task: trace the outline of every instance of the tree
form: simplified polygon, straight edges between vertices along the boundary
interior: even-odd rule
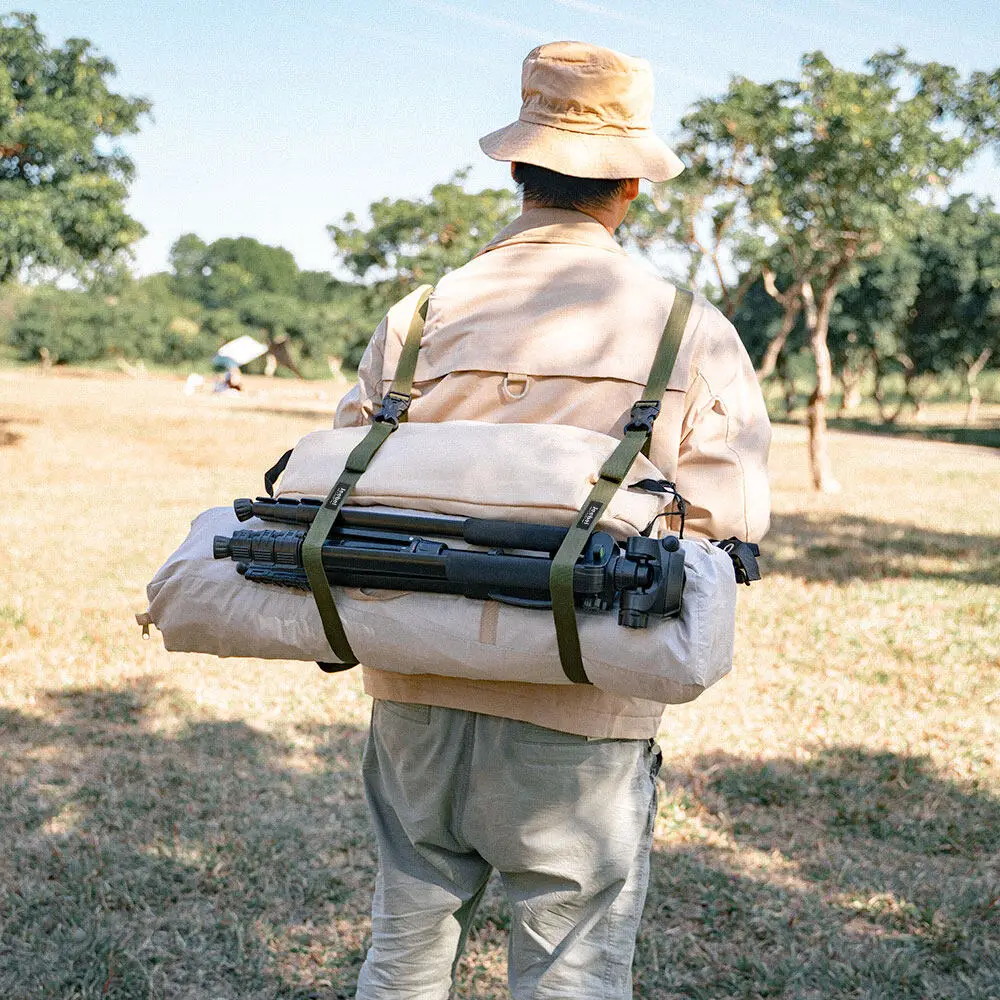
[[[211,333],[202,327],[198,305],[175,297],[169,286],[158,275],[125,284],[119,295],[108,295],[95,292],[44,287],[35,290],[15,318],[8,341],[21,359],[76,364],[116,358],[127,362],[141,360],[171,365],[211,357],[216,345]]]
[[[464,188],[468,170],[456,172],[449,181],[433,186],[428,199],[383,199],[369,205],[370,226],[362,225],[352,213],[328,227],[340,265],[357,279],[360,295],[350,299],[353,335],[344,341],[344,361],[356,365],[373,330],[389,307],[417,284],[435,283],[443,274],[465,263],[517,215],[519,203],[512,189],[487,189],[471,193]],[[344,288],[344,302],[349,300]]]
[[[106,81],[117,72],[113,63],[96,53],[86,39],[71,38],[61,47],[49,47],[32,14],[16,13],[0,15],[0,283],[11,281],[26,270],[48,268],[82,277],[111,266],[146,231],[125,212],[124,202],[135,168],[115,138],[138,132],[140,119],[151,110],[149,100],[112,93]]]
[[[178,238],[169,252],[177,293],[196,300],[207,308],[231,308],[247,295],[263,293],[292,297],[297,294],[300,274],[292,253],[283,247],[267,245],[251,237],[221,238],[208,245],[193,233],[187,233]]]
[[[882,389],[883,378],[892,363],[898,363],[902,331],[910,317],[917,294],[922,262],[913,242],[899,239],[890,243],[855,269],[855,274],[841,287],[830,321],[829,338],[833,370],[839,376],[843,390],[841,412],[851,409],[858,397],[861,379],[869,372],[873,373],[875,382],[874,396],[882,419],[892,421],[897,414],[889,415],[884,408]]]
[[[717,177],[701,171],[686,170],[671,182],[654,186],[649,195],[641,193],[631,207],[628,215],[616,234],[624,245],[637,250],[662,267],[665,252],[679,251],[687,260],[685,280],[688,285],[699,289],[731,319],[739,309],[746,294],[759,276],[757,241],[748,217],[745,199],[730,196],[717,182]]]
[[[919,407],[917,380],[926,375],[936,375],[957,370],[961,372],[969,395],[968,422],[974,420],[979,401],[978,377],[990,362],[1000,357],[1000,217],[989,200],[974,205],[966,195],[953,200],[943,212],[928,212],[912,247],[921,262],[916,294],[901,333],[898,356],[905,377],[905,400]]]
[[[790,415],[795,407],[796,396],[794,380],[790,365],[791,358],[807,348],[807,340],[800,309],[789,308],[767,288],[772,277],[758,276],[750,285],[731,318],[748,352],[760,379],[776,374],[782,385],[786,415]],[[785,284],[785,275],[777,278]]]
[[[463,186],[469,170],[456,172],[448,182],[435,185],[426,199],[383,199],[370,205],[371,226],[362,226],[353,214],[346,215],[340,222],[327,227],[337,249],[337,256],[343,266],[360,280],[380,288],[391,298],[403,296],[414,284],[436,282],[443,274],[465,263],[517,214],[518,204],[515,194],[509,189],[487,189],[470,193]]]
[[[741,233],[742,247],[753,246],[767,287],[787,311],[783,329],[793,329],[792,311],[802,310],[815,367],[816,383],[808,405],[810,463],[813,483],[820,490],[837,490],[826,449],[826,407],[832,387],[832,363],[827,336],[835,299],[859,261],[877,254],[889,241],[911,235],[922,201],[942,190],[987,138],[987,100],[970,88],[961,88],[956,70],[937,64],[912,63],[902,50],[874,55],[861,73],[837,69],[819,51],[804,56],[800,78],[760,84],[736,77],[725,96],[699,101],[684,119],[680,153],[690,162],[692,181],[712,193],[716,202],[735,199],[743,207],[733,215],[749,221],[750,229]],[[785,269],[792,282],[782,290],[775,277]]]

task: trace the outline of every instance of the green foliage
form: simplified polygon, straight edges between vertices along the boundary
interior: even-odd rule
[[[49,47],[32,14],[13,13],[0,16],[0,283],[7,282],[25,271],[47,268],[80,276],[112,266],[145,230],[125,212],[124,201],[134,171],[131,161],[114,139],[138,131],[140,118],[151,110],[148,100],[122,97],[108,89],[107,79],[116,73],[114,64],[96,53],[86,39],[70,39],[61,47]]]
[[[966,196],[955,200],[941,213],[927,213],[925,223],[912,247],[921,264],[918,287],[908,319],[901,332],[900,350],[914,374],[941,373],[972,365],[982,351],[990,351],[1000,360],[1000,218],[989,201],[974,206]]]
[[[337,280],[329,272],[308,270],[299,272],[295,288],[295,296],[301,301],[316,304],[324,304],[338,301],[343,293],[345,283]]]
[[[783,317],[783,309],[766,290],[762,279],[756,279],[747,291],[733,315],[732,320],[755,367],[760,368],[768,347],[775,338]],[[804,324],[799,319],[785,345],[784,353],[786,357],[803,349],[806,345]]]
[[[17,316],[23,307],[31,292],[29,288],[14,282],[0,286],[0,345],[8,345],[10,334]]]
[[[284,248],[267,245],[248,237],[219,239],[208,245],[194,234],[185,234],[176,241],[170,252],[173,288],[178,295],[194,300],[204,309],[204,327],[216,336],[218,344],[246,332],[265,341],[278,342],[287,337],[301,358],[324,363],[327,357],[336,357],[355,367],[374,326],[368,306],[368,290],[361,285],[340,281],[325,271],[299,271],[291,253]]]
[[[904,397],[916,402],[916,381],[960,373],[970,390],[982,369],[1000,359],[1000,218],[988,201],[976,205],[966,196],[954,199],[945,209],[923,208],[917,221],[917,234],[910,241],[896,240],[863,264],[841,290],[830,323],[830,345],[836,370],[874,371],[876,399],[884,376],[899,372],[904,381]]]
[[[246,296],[260,292],[290,297],[297,293],[299,271],[292,254],[284,248],[266,245],[250,237],[221,238],[208,245],[191,233],[180,236],[171,249],[170,258],[177,293],[197,301],[207,308],[231,308]]]
[[[986,142],[997,138],[988,128],[993,85],[979,76],[963,86],[955,69],[935,63],[916,63],[899,50],[874,54],[859,73],[838,69],[819,51],[804,55],[799,78],[762,84],[735,77],[724,96],[700,100],[682,120],[684,132],[678,149],[691,167],[679,190],[687,192],[685,240],[706,247],[701,256],[712,261],[720,278],[723,245],[742,276],[732,296],[723,281],[723,296],[731,309],[758,273],[783,307],[784,321],[774,339],[777,348],[801,311],[815,365],[815,384],[808,407],[810,465],[814,487],[824,491],[840,489],[831,471],[825,441],[825,411],[833,381],[828,335],[835,300],[859,263],[880,253],[890,243],[915,236],[924,205],[940,192]],[[773,277],[787,272],[792,283],[780,293]]]
[[[342,328],[344,340],[343,358],[350,366],[357,364],[376,325],[391,305],[417,285],[437,282],[443,274],[464,264],[518,214],[518,201],[514,192],[508,189],[487,189],[471,193],[464,188],[468,170],[456,172],[448,182],[433,186],[428,199],[383,199],[369,206],[370,226],[364,227],[352,213],[327,228],[334,242],[340,264],[361,283],[361,290],[348,293],[343,301],[350,304],[351,313]]]
[[[16,317],[10,336],[10,343],[21,360],[38,360],[46,350],[50,360],[57,363],[88,363],[111,357],[171,364],[208,358],[214,353],[216,341],[211,331],[203,328],[199,321],[200,311],[196,305],[177,298],[155,277],[134,283],[118,297],[53,288],[38,289]]]
[[[773,255],[781,252],[790,258],[794,277],[818,282],[819,289],[843,280],[851,261],[877,254],[890,238],[913,235],[921,207],[917,195],[943,188],[979,147],[984,138],[979,128],[958,129],[970,100],[951,67],[911,62],[901,50],[873,55],[861,73],[835,68],[820,51],[804,56],[800,78],[763,84],[736,77],[725,96],[700,100],[684,119],[681,149],[691,164],[688,187],[706,198],[717,227],[738,213],[734,203],[742,201],[749,229],[757,234],[756,252],[774,268]]]
[[[336,246],[341,263],[359,279],[391,284],[400,290],[425,282],[434,283],[446,272],[463,264],[517,214],[516,195],[509,189],[486,189],[475,193],[466,191],[464,185],[469,170],[457,172],[448,182],[433,186],[429,199],[383,199],[370,205],[371,226],[360,226],[353,214],[346,215],[340,225],[332,224],[327,227]]]
[[[897,240],[885,247],[880,253],[866,261],[841,288],[831,317],[829,340],[835,369],[865,364],[873,358],[879,360],[893,358],[898,353],[900,334],[909,320],[917,293],[921,272],[921,261],[917,248],[911,241]],[[929,210],[928,215],[937,213]]]
[[[315,359],[327,354],[342,359],[345,368],[356,369],[373,331],[380,321],[385,310],[383,301],[376,292],[361,285],[341,283],[337,286],[336,296],[320,308],[321,326],[323,341],[321,354],[315,341],[315,334],[306,334],[304,338],[304,352]]]

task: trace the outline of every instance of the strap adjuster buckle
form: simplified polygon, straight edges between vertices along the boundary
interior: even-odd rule
[[[411,398],[408,394],[397,393],[389,391],[383,399],[380,409],[373,417],[374,422],[391,424],[394,430],[398,427],[400,419],[409,407]]]
[[[659,400],[640,400],[632,406],[629,422],[625,425],[624,432],[637,431],[642,431],[648,434],[652,433],[653,425],[661,410],[661,404]]]

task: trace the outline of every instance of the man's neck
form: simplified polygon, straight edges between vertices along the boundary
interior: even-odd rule
[[[618,211],[617,207],[609,209],[583,207],[572,209],[587,215],[603,225],[612,236],[622,220],[618,217]],[[547,207],[527,199],[523,199],[521,215],[533,210],[543,210]]]

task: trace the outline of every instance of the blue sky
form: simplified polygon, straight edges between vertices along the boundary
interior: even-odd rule
[[[952,64],[964,73],[1000,65],[1000,35],[994,3],[854,0],[772,3],[712,0],[691,4],[573,0],[360,0],[356,1],[202,0],[26,0],[11,7],[35,12],[50,42],[84,36],[118,65],[117,89],[153,100],[153,118],[126,144],[138,167],[129,207],[150,233],[137,247],[137,268],[143,274],[165,267],[170,244],[183,232],[194,231],[207,240],[226,235],[249,235],[290,248],[303,268],[331,269],[334,265],[325,225],[382,197],[418,196],[462,166],[473,165],[472,185],[509,185],[508,168],[481,155],[477,138],[518,116],[520,62],[533,45],[561,38],[581,39],[650,59],[656,72],[655,128],[668,140],[685,108],[696,98],[721,92],[733,73],[761,80],[794,74],[802,52],[820,48],[838,65],[857,69],[873,51],[904,45],[914,58]],[[1000,169],[991,154],[977,161],[962,186],[1000,201]]]

